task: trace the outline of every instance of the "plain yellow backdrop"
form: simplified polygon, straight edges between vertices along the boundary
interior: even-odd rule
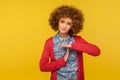
[[[90,56],[85,53],[84,54],[84,63],[85,79],[88,80],[120,80],[119,74],[120,72],[120,19],[120,0],[0,0],[0,80],[49,80],[50,74],[50,72],[40,72],[39,67],[39,62],[42,52],[45,40],[50,37],[54,35],[55,33],[50,27],[48,23],[48,20],[50,12],[55,8],[61,5],[72,5],[82,10],[84,14],[85,20],[84,24],[84,28],[82,32],[77,35],[79,35],[83,36],[87,41],[93,43],[97,45],[101,48],[101,55],[97,57]]]

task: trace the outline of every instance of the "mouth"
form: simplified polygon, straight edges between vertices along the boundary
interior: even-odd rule
[[[64,29],[61,30],[64,32],[66,32],[66,30]]]
[[[64,31],[67,29],[60,29]]]

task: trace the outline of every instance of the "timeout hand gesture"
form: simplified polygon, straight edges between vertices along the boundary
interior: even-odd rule
[[[69,56],[69,48],[71,48],[71,44],[58,44],[59,46],[66,47],[67,48],[66,53],[64,57],[64,59],[66,62]]]

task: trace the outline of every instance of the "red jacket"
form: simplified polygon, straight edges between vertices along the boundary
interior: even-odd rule
[[[39,62],[40,70],[43,71],[47,71],[45,72],[50,71],[51,71],[51,80],[57,80],[57,77],[56,70],[66,65],[66,61],[65,63],[64,58],[61,58],[58,60],[55,59],[53,48],[53,38],[54,37],[50,38],[46,41],[43,52],[41,57],[40,64]],[[87,53],[91,55],[96,56],[100,54],[100,50],[96,45],[89,43],[82,38],[83,37],[78,36],[74,36],[75,42],[71,44],[71,48],[77,51],[78,55],[78,80],[84,80],[84,76],[83,61],[83,52]]]

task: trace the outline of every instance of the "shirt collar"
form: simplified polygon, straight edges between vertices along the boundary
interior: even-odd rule
[[[56,39],[57,38],[60,40],[66,40],[70,39],[70,35],[67,36],[66,39],[62,38],[58,32],[56,35]]]

